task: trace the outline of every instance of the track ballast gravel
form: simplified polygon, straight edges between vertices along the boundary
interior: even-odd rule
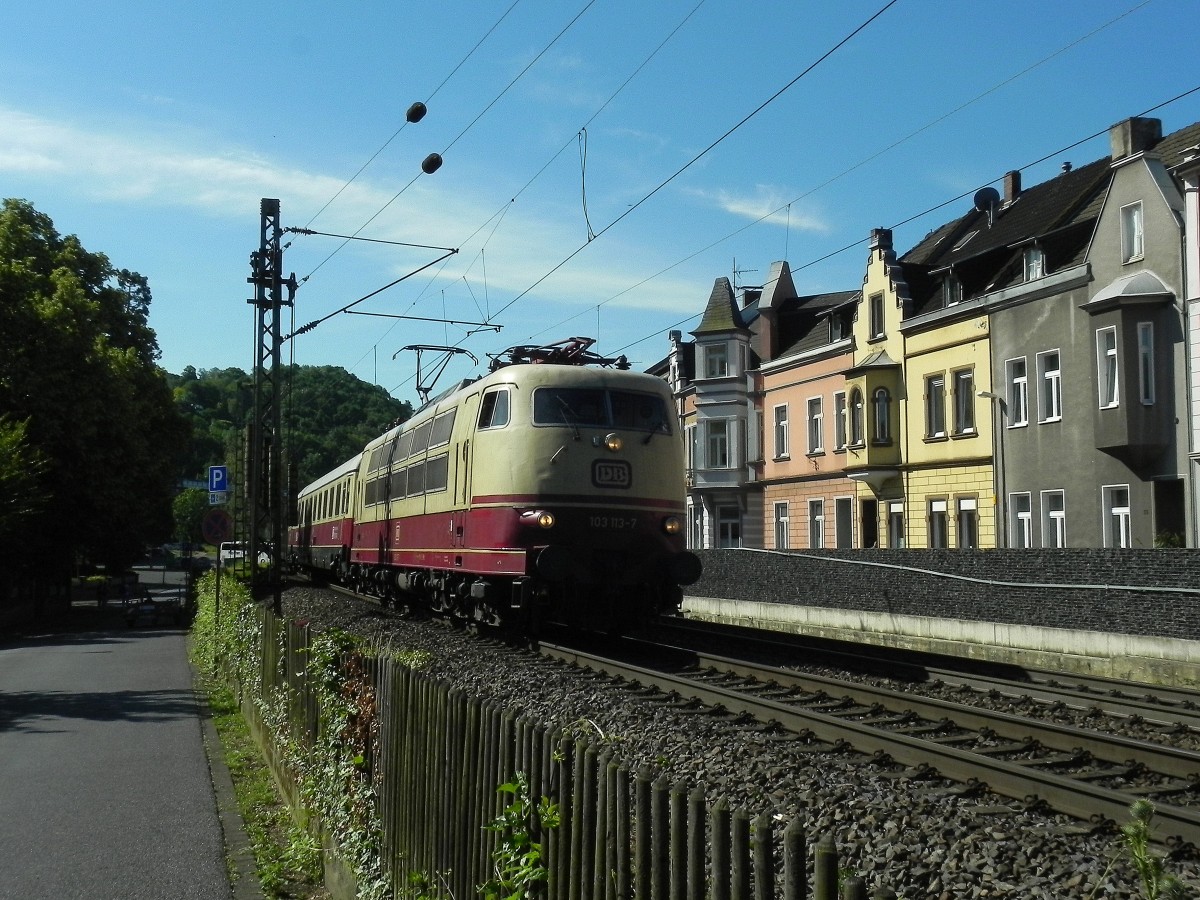
[[[810,848],[825,833],[834,836],[842,866],[864,877],[870,887],[886,884],[904,898],[1053,898],[1094,896],[1111,899],[1145,897],[1117,834],[1081,834],[1076,820],[1027,808],[994,795],[956,796],[953,785],[940,779],[913,782],[862,756],[807,752],[801,740],[785,740],[714,717],[683,711],[518,648],[453,630],[442,623],[400,618],[369,603],[317,588],[297,587],[283,593],[284,618],[307,622],[315,631],[337,628],[396,651],[426,651],[432,660],[424,671],[482,700],[493,700],[554,727],[599,731],[631,771],[646,765],[672,782],[703,789],[710,804],[721,797],[754,815],[766,811],[788,822],[797,816],[804,822]],[[1200,866],[1195,859],[1167,860],[1167,871],[1200,886]]]

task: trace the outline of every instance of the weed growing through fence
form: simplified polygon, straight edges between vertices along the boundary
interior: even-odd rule
[[[248,626],[249,598],[244,589],[228,594],[219,628],[214,616],[213,601],[214,581],[209,577],[201,581],[198,613],[191,637],[191,656],[205,694],[227,768],[231,775],[240,813],[255,860],[256,873],[265,897],[317,898],[325,896],[322,884],[322,860],[315,840],[292,820],[290,810],[279,794],[272,775],[253,738],[233,692],[210,676],[218,659],[232,660],[231,653],[236,637],[255,631]],[[234,585],[233,579],[226,579],[226,585]]]
[[[1185,885],[1176,877],[1166,872],[1163,858],[1152,851],[1150,843],[1152,833],[1151,822],[1155,812],[1154,803],[1140,798],[1130,808],[1131,821],[1122,826],[1121,832],[1122,846],[1114,856],[1089,897],[1094,898],[1106,882],[1109,874],[1122,857],[1127,857],[1138,874],[1145,900],[1175,900],[1188,896]]]
[[[369,766],[377,731],[374,688],[357,648],[357,640],[344,632],[333,630],[313,636],[307,662],[309,679],[322,720],[317,734],[306,742],[295,737],[288,715],[288,699],[280,689],[273,697],[258,701],[263,721],[269,727],[277,753],[296,780],[304,808],[315,816],[330,836],[355,877],[361,899],[368,900],[392,896],[392,883],[382,864],[382,828],[376,812],[375,793]]]
[[[547,870],[544,863],[544,845],[541,838],[544,831],[558,826],[560,821],[559,806],[545,796],[536,803],[531,799],[528,778],[524,772],[518,772],[513,781],[500,785],[498,792],[512,796],[511,802],[486,828],[499,834],[501,839],[493,856],[494,877],[479,887],[479,893],[487,900],[518,900],[539,895],[540,887],[547,879]]]
[[[454,900],[454,896],[446,881],[447,873],[439,873],[435,876],[431,876],[423,872],[408,872],[406,880],[400,887],[396,900]]]

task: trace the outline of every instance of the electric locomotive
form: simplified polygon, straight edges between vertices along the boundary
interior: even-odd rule
[[[556,621],[584,627],[622,629],[648,617],[677,610],[685,586],[700,576],[699,558],[686,550],[684,534],[684,450],[670,389],[656,376],[630,372],[624,359],[606,359],[587,352],[590,339],[575,338],[549,347],[517,347],[494,359],[490,374],[462,384],[427,404],[408,421],[370,442],[361,454],[300,492],[300,524],[288,531],[294,559],[398,603],[416,600],[443,614],[484,623]],[[349,490],[346,509],[331,499]]]

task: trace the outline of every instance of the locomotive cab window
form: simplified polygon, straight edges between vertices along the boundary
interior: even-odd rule
[[[543,387],[534,392],[534,425],[590,426],[606,428],[619,427],[643,431],[670,431],[669,420],[661,396],[625,391],[606,391],[601,389],[559,388]]]
[[[510,416],[509,392],[505,389],[487,392],[481,400],[478,422],[478,429],[498,428],[508,424]]]

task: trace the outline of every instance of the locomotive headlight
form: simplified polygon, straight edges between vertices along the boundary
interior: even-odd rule
[[[682,524],[679,518],[674,516],[669,516],[663,519],[662,526],[664,532],[670,535],[679,534],[682,528]]]
[[[592,438],[593,446],[598,447],[602,446],[611,452],[615,453],[620,451],[623,446],[623,442],[620,436],[615,433],[610,433],[601,438],[597,436]]]
[[[530,510],[521,513],[520,520],[523,525],[544,529],[551,529],[556,523],[556,518],[553,513],[543,510]]]

